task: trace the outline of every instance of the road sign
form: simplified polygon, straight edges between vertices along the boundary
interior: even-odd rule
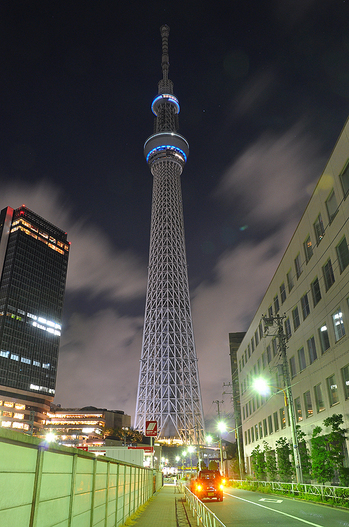
[[[157,435],[157,421],[146,421],[146,425],[145,436],[148,437],[156,437]]]

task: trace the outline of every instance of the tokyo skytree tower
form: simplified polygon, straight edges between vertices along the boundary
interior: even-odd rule
[[[155,116],[154,133],[145,141],[144,154],[153,176],[153,190],[148,278],[142,348],[135,420],[135,428],[144,432],[147,420],[156,420],[158,424],[158,438],[186,444],[204,444],[204,422],[197,361],[192,324],[185,244],[181,186],[180,177],[189,153],[189,145],[185,138],[177,133],[178,125],[179,102],[173,93],[173,83],[168,77],[169,66],[168,45],[169,27],[165,25],[160,28],[162,40],[162,78],[158,84],[158,94],[152,102],[151,109]]]

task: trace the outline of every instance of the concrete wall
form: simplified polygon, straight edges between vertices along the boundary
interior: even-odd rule
[[[103,457],[97,457],[90,453],[57,445],[49,446],[40,440],[16,432],[0,428],[0,526],[39,527],[117,527],[123,524],[141,505],[145,503],[162,484],[161,472],[153,476],[152,470]]]

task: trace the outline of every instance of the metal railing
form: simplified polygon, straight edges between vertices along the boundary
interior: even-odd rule
[[[196,515],[196,522],[197,526],[208,527],[226,527],[211,510],[191,492],[188,488],[184,486],[183,490],[190,509],[194,518]]]
[[[324,503],[330,499],[337,500],[341,500],[349,504],[349,487],[344,487],[316,484],[301,484],[293,482],[277,482],[257,481],[233,480],[233,484],[238,482],[242,487],[246,484],[253,487],[262,487],[269,488],[277,493],[289,493],[295,496],[309,495],[318,496]]]

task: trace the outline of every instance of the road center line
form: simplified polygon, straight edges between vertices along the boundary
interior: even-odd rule
[[[272,508],[266,506],[259,503],[253,502],[243,498],[239,497],[238,497],[227,492],[224,493],[227,494],[233,498],[250,503],[251,504],[261,507],[274,512],[288,517],[299,521],[311,526],[316,527],[323,527],[323,526],[303,519],[289,514],[282,511],[276,510]]]

